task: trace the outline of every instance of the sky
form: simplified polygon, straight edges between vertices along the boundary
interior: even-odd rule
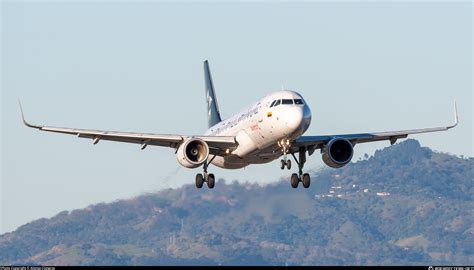
[[[193,135],[204,133],[207,124],[202,61],[209,60],[222,117],[228,117],[269,93],[283,87],[295,90],[302,94],[312,110],[312,124],[306,133],[313,135],[385,131],[450,125],[453,121],[453,100],[457,98],[460,124],[451,131],[412,136],[423,144],[437,151],[473,157],[472,2],[300,2],[243,2],[227,3],[205,2],[92,2],[33,2],[1,1],[1,210],[0,235],[38,218],[49,218],[64,210],[71,210],[102,202],[110,202],[185,184],[194,184],[194,176],[202,170],[181,168],[171,148],[148,147],[142,152],[140,146],[103,141],[96,145],[90,140],[68,135],[49,133],[27,128],[22,125],[17,99],[21,99],[25,115],[31,123],[64,127]],[[225,170],[210,166],[209,171],[228,182],[234,181],[264,184],[288,178],[288,188],[290,172],[280,170],[278,160],[268,164],[251,166],[238,170]],[[354,160],[388,146],[388,142],[356,145]],[[317,170],[324,166],[317,151],[306,163],[306,171]],[[296,192],[312,192],[299,188]]]

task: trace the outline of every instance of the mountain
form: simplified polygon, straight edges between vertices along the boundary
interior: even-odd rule
[[[326,168],[312,173],[312,186],[308,189],[292,189],[288,180],[266,185],[230,183],[220,179],[213,191],[206,188],[199,190],[190,184],[177,189],[169,189],[107,204],[102,203],[78,210],[61,212],[51,219],[40,219],[22,226],[15,231],[0,236],[0,265],[20,264],[69,265],[342,265],[474,265],[473,182],[473,171],[474,158],[462,158],[421,147],[417,140],[406,140],[390,147],[376,151],[374,155],[339,169]]]

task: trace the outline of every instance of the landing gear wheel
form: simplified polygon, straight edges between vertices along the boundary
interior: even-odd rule
[[[204,179],[202,174],[196,174],[195,183],[197,188],[202,188],[204,181]]]
[[[291,185],[293,188],[297,188],[300,180],[297,174],[295,173],[294,172],[291,176]]]
[[[281,162],[281,169],[284,170],[285,168],[286,167],[289,171],[291,168],[291,160],[286,160],[282,159]]]
[[[215,178],[214,173],[213,175],[212,173],[208,175],[207,184],[209,189],[213,189],[215,184]]]
[[[305,175],[304,173],[302,179],[303,187],[305,188],[309,188],[310,184],[310,178],[309,174],[305,173]]]

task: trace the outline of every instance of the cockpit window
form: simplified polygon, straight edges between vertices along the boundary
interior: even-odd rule
[[[283,99],[282,102],[282,104],[293,104],[293,100],[291,99]]]
[[[303,103],[302,99],[294,99],[294,103],[298,105],[304,104]]]
[[[280,104],[281,100],[277,100],[274,105],[275,106],[281,105]]]
[[[275,99],[271,104],[270,107],[273,107],[275,105],[276,101]]]

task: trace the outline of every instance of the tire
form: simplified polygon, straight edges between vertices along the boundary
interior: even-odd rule
[[[196,174],[195,182],[196,186],[198,189],[202,188],[204,182],[203,175],[201,174]]]
[[[287,164],[287,169],[290,170],[291,168],[291,160],[287,160],[286,166]]]
[[[309,188],[310,186],[310,175],[306,173],[304,173],[302,179],[304,189],[305,188]]]
[[[281,160],[281,170],[284,170],[286,164],[284,160]]]
[[[214,174],[210,174],[208,175],[207,184],[209,189],[213,189],[215,185],[215,178]]]
[[[299,178],[297,174],[295,173],[294,172],[291,176],[291,184],[292,188],[297,188],[299,183]]]

